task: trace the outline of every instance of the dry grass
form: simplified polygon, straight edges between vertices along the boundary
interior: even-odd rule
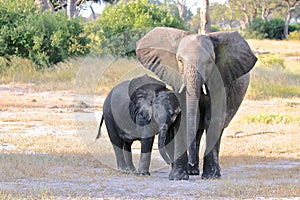
[[[283,54],[287,55],[300,56],[299,50],[300,42],[300,41],[291,41],[271,40],[261,40],[249,39],[247,41],[250,47],[255,51],[265,52],[266,51],[271,52],[277,54]]]
[[[96,188],[103,192],[95,195],[99,197],[114,197],[118,192],[115,187],[127,188],[124,195],[130,195],[135,189],[125,183],[138,184],[140,188],[138,194],[143,198],[143,191],[148,191],[149,180],[153,186],[160,184],[169,184],[167,178],[168,168],[163,177],[154,173],[154,178],[137,178],[131,175],[121,174],[101,165],[97,160],[98,156],[114,162],[114,156],[111,151],[106,151],[105,146],[98,146],[97,149],[86,148],[86,145],[98,145],[93,142],[97,125],[93,122],[81,121],[75,123],[73,109],[70,105],[73,104],[71,93],[59,92],[46,93],[42,92],[25,92],[19,96],[13,92],[7,91],[7,97],[12,95],[16,99],[24,99],[22,104],[16,102],[16,107],[10,99],[1,101],[1,114],[0,145],[10,145],[14,148],[3,148],[0,154],[1,166],[0,171],[2,183],[10,185],[1,190],[0,199],[21,199],[25,196],[35,199],[52,199],[72,197],[78,199],[92,197]],[[191,197],[232,198],[279,197],[297,197],[298,191],[300,147],[299,121],[292,121],[287,124],[282,123],[274,124],[250,123],[241,119],[246,116],[256,115],[262,113],[279,113],[283,115],[300,115],[300,99],[274,99],[270,101],[260,101],[246,100],[230,126],[225,131],[221,147],[221,163],[223,174],[223,179],[219,181],[206,182],[194,176],[189,182],[180,182],[174,183],[176,188],[187,187],[203,187],[207,189],[185,193],[189,189],[183,189],[177,197],[184,194]],[[148,195],[157,198],[167,197],[172,198],[173,190],[161,191],[157,188],[153,195],[149,190]],[[52,107],[48,107],[43,102],[37,108],[31,98],[38,99],[42,95]],[[73,131],[81,126],[86,133],[85,138]],[[97,99],[95,104],[97,111],[101,109],[102,99]],[[157,163],[158,154],[153,154],[153,165]],[[64,102],[56,101],[63,96]],[[79,181],[84,181],[86,187],[81,185]],[[193,183],[199,186],[188,186]],[[82,111],[82,115],[90,114]],[[105,184],[109,179],[110,183]],[[96,157],[91,156],[91,152]]]

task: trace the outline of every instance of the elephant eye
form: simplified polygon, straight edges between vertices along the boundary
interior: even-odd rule
[[[178,60],[178,64],[181,66],[183,66],[183,62],[180,58],[180,60]]]

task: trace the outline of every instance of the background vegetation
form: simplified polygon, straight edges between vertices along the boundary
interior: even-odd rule
[[[8,2],[0,0],[0,82],[4,83],[15,82],[27,82],[39,84],[48,81],[47,88],[58,88],[58,82],[63,82],[62,88],[73,83],[77,71],[84,59],[96,64],[98,61],[88,55],[91,54],[98,55],[111,54],[117,57],[125,57],[117,62],[122,69],[115,66],[110,72],[117,76],[117,72],[126,72],[139,64],[134,60],[126,60],[126,56],[134,58],[135,43],[150,29],[157,26],[165,26],[188,30],[192,33],[197,31],[201,20],[199,16],[200,9],[195,13],[191,12],[192,7],[184,1],[167,0],[163,1],[146,0],[132,1],[109,1],[100,15],[96,14],[92,7],[87,5],[88,1],[77,1],[83,4],[76,7],[84,8],[86,12],[90,9],[92,20],[80,17],[78,10],[77,15],[71,16],[65,11],[64,6],[57,1],[32,1],[24,0],[20,1],[14,0]],[[212,27],[212,31],[227,30],[237,30],[247,38],[282,40],[283,36],[288,6],[295,2],[295,9],[291,9],[291,18],[287,40],[295,42],[300,41],[299,8],[298,1],[289,0],[289,4],[279,0],[240,1],[229,0],[226,4],[210,3],[210,12]],[[294,49],[294,52],[285,53],[279,52],[272,52],[260,47],[269,42],[264,41],[255,41],[251,46],[258,55],[259,61],[254,71],[250,89],[248,93],[248,98],[256,99],[283,96],[300,96],[299,85],[299,49]],[[45,8],[43,2],[54,3],[52,8]],[[115,83],[103,79],[104,86]],[[287,44],[284,48],[290,48],[291,43]],[[111,75],[105,74],[112,79]]]

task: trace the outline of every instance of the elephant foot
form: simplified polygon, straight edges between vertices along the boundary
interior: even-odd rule
[[[202,173],[201,178],[204,179],[219,179],[221,178],[221,174],[219,169],[212,167],[211,166],[210,170],[206,170]]]
[[[130,174],[130,172],[135,172],[136,170],[137,169],[133,166],[129,166],[127,167],[126,168],[126,172],[127,170]]]
[[[138,171],[134,173],[136,174],[134,175],[139,176],[151,176],[150,172],[140,172]]]
[[[188,174],[191,175],[199,175],[200,174],[198,164],[192,165],[189,163],[188,166]]]
[[[118,171],[122,173],[129,174],[135,172],[136,168],[135,170],[135,167],[121,167],[123,168],[118,168]]]
[[[189,179],[189,175],[188,175],[187,171],[183,170],[177,170],[173,168],[170,173],[169,176],[169,180],[173,180],[177,181],[180,180],[187,180]]]

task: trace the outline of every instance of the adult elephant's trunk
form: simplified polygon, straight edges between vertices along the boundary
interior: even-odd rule
[[[158,146],[160,154],[167,164],[170,164],[172,162],[169,155],[167,154],[166,149],[166,135],[167,131],[164,127],[163,129],[160,128],[159,132],[158,136],[159,134],[158,142]]]
[[[186,80],[186,109],[187,135],[187,139],[189,150],[189,163],[192,167],[193,166],[198,162],[196,143],[196,135],[198,127],[199,122],[198,121],[198,117],[200,113],[199,106],[199,99],[201,90],[202,80],[200,73],[192,66],[189,66],[186,72],[188,76]]]
[[[198,106],[199,104],[199,98],[196,96],[187,94],[186,99],[187,97],[187,102],[186,100],[187,106],[187,140],[189,148],[189,164],[193,166],[198,162],[197,159],[196,137],[196,136],[198,125],[197,115],[199,110]]]

